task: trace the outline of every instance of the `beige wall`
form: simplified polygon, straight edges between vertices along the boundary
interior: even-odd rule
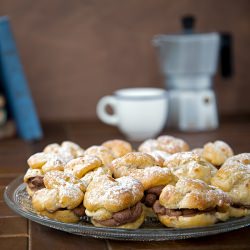
[[[196,15],[198,20],[197,27],[198,31],[230,31],[234,34],[236,74],[233,79],[226,81],[217,76],[215,87],[217,92],[220,112],[225,114],[239,112],[250,112],[250,100],[249,96],[250,88],[250,24],[250,1],[246,0],[121,0],[71,0],[43,0],[38,1],[30,0],[1,0],[0,7],[0,14],[11,16],[13,28],[29,83],[41,118],[46,119],[72,119],[91,118],[95,117],[95,107],[98,100],[101,96],[112,93],[115,89],[132,86],[163,86],[161,76],[158,69],[155,52],[150,41],[154,34],[177,32],[180,28],[179,19],[183,14],[190,13]]]

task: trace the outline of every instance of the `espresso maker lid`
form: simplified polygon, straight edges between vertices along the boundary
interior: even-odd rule
[[[153,39],[153,45],[157,48],[159,57],[161,70],[163,74],[168,76],[179,75],[186,75],[201,74],[209,76],[213,76],[215,74],[217,67],[219,47],[220,41],[220,37],[219,33],[215,32],[209,33],[196,33],[193,31],[194,23],[194,18],[190,17],[185,17],[182,19],[183,29],[182,33],[178,34],[164,34],[156,35]]]

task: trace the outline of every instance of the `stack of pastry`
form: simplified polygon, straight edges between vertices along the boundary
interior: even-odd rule
[[[67,141],[60,144],[49,144],[44,150],[31,156],[28,160],[29,168],[24,177],[24,181],[27,185],[27,192],[31,197],[34,210],[39,214],[59,221],[75,223],[87,216],[93,225],[99,227],[111,227],[133,229],[139,228],[147,217],[157,217],[162,224],[168,227],[184,228],[207,226],[220,221],[224,221],[232,217],[240,217],[250,214],[250,152],[234,156],[231,147],[223,141],[208,142],[201,148],[191,149],[187,142],[181,139],[166,135],[154,139],[147,140],[140,145],[137,151],[133,149],[130,143],[122,140],[109,140],[100,145],[93,145],[85,150],[75,143]]]

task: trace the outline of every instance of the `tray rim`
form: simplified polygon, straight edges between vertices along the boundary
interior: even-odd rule
[[[250,225],[250,216],[232,219],[225,222],[221,222],[207,227],[187,228],[182,229],[176,228],[168,228],[163,226],[162,228],[148,228],[130,229],[126,229],[103,227],[96,227],[92,225],[89,226],[85,225],[59,222],[36,214],[31,211],[27,211],[21,208],[19,204],[15,202],[15,195],[18,190],[25,187],[25,183],[23,183],[23,174],[14,179],[10,184],[5,187],[4,194],[4,200],[9,207],[15,212],[23,217],[40,224],[59,230],[74,234],[80,235],[86,237],[90,237],[104,239],[126,240],[131,241],[160,241],[193,238],[212,235],[236,230]],[[13,193],[10,193],[11,189],[15,189]],[[80,232],[79,229],[83,229]]]

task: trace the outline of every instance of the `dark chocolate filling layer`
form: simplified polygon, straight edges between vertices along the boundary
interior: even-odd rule
[[[45,188],[43,180],[43,176],[37,176],[29,178],[27,182],[28,186],[32,191],[36,191],[41,189],[44,188]]]
[[[232,207],[242,209],[250,209],[250,205],[246,205],[239,203],[238,203],[231,204]]]
[[[85,216],[85,209],[81,203],[79,206],[71,210],[76,216],[81,217]],[[66,208],[60,208],[58,209],[54,212],[59,211],[68,211],[66,210],[71,211]]]
[[[173,217],[177,217],[182,216],[187,217],[194,216],[198,214],[209,213],[214,213],[219,210],[216,208],[210,208],[205,210],[193,209],[170,209],[166,208],[160,204],[159,200],[158,200],[154,203],[153,208],[154,212],[159,215],[165,215]]]
[[[159,185],[161,186],[157,186],[149,189],[145,191],[144,198],[143,203],[144,201],[144,204],[148,207],[152,207],[155,202],[159,197],[161,193],[163,188],[164,188],[164,185]]]
[[[110,227],[118,226],[133,222],[137,220],[140,216],[141,215],[143,210],[142,208],[142,204],[139,202],[133,206],[133,207],[125,209],[119,212],[113,213],[112,218],[111,218],[107,220],[93,220],[96,222],[102,225]]]
[[[79,206],[73,209],[72,210],[76,216],[81,217],[85,216],[85,207],[84,209],[83,204],[80,204]]]

